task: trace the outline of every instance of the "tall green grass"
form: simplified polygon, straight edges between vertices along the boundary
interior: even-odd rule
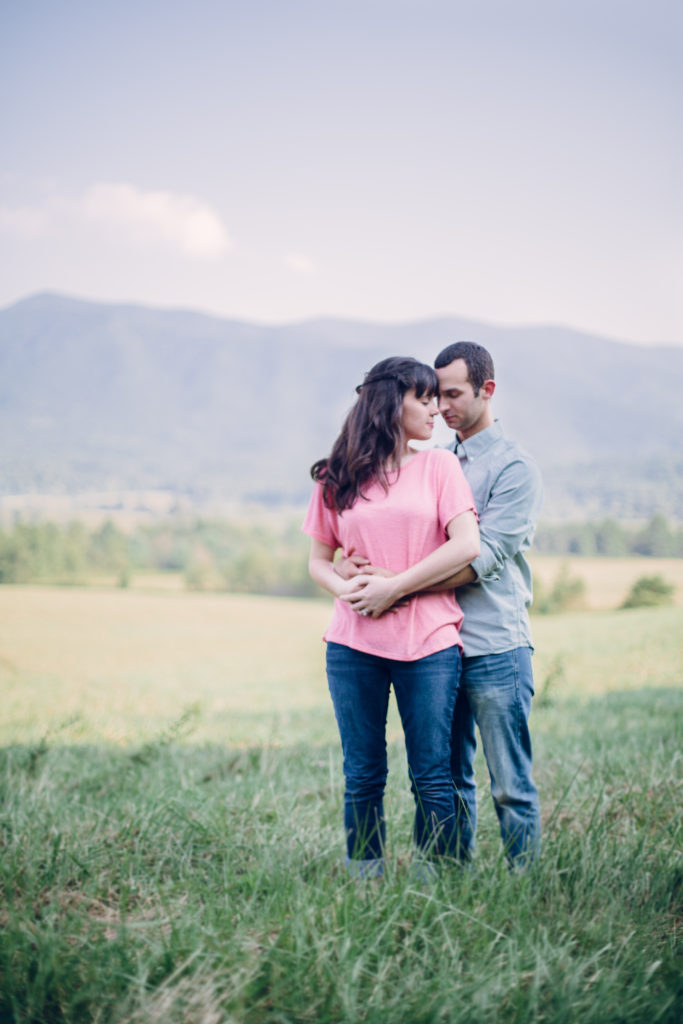
[[[434,885],[417,884],[410,872],[412,807],[402,743],[391,742],[388,796],[388,872],[384,882],[358,885],[343,870],[341,761],[330,707],[326,703],[239,713],[233,727],[241,745],[215,743],[206,705],[189,700],[171,721],[161,699],[146,703],[147,728],[131,742],[107,743],[60,714],[39,736],[27,722],[24,736],[0,749],[0,1022],[121,1024],[267,1024],[368,1021],[372,1024],[459,1022],[677,1022],[681,1017],[683,986],[680,967],[683,878],[681,811],[681,731],[683,696],[673,648],[665,646],[671,623],[667,610],[629,614],[632,632],[646,621],[651,635],[662,629],[665,686],[624,678],[624,689],[588,696],[568,685],[576,668],[570,650],[588,664],[591,621],[598,655],[606,619],[572,616],[554,648],[547,645],[540,663],[547,683],[532,715],[535,761],[544,819],[543,857],[528,875],[510,875],[505,866],[480,754],[480,841],[475,871],[444,869]],[[580,622],[584,633],[572,648]],[[88,721],[86,687],[81,696]]]
[[[545,823],[543,855],[535,870],[522,877],[510,876],[501,859],[496,825],[487,794],[483,794],[477,872],[446,869],[433,887],[416,886],[409,873],[411,808],[400,744],[391,746],[388,877],[381,885],[351,883],[341,867],[341,769],[336,748],[306,744],[278,749],[182,745],[167,738],[127,751],[102,747],[18,746],[2,750],[0,1020],[21,1022],[316,1021],[428,1022],[447,1021],[675,1021],[681,1009],[680,938],[683,867],[681,862],[680,733],[683,692],[661,690],[609,696],[584,704],[561,702],[540,710],[535,725]]]

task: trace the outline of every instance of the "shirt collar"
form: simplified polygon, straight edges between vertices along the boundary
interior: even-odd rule
[[[480,431],[471,436],[467,439],[462,441],[458,440],[457,433],[453,451],[461,459],[465,458],[470,461],[481,456],[487,449],[497,441],[504,436],[502,428],[499,421],[495,420],[491,426]]]

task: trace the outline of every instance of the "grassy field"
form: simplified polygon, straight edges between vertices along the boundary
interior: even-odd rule
[[[395,711],[391,710],[387,880],[378,888],[356,888],[342,872],[341,767],[336,730],[324,679],[321,635],[329,615],[328,602],[194,594],[178,591],[0,587],[0,1021],[205,1024],[368,1021],[373,1024],[459,1022],[674,1022],[681,1018],[682,833],[681,826],[681,723],[683,719],[683,609],[596,611],[535,618],[537,696],[532,723],[544,826],[544,854],[533,872],[519,878],[506,872],[480,757],[480,840],[476,872],[445,871],[431,888],[416,884],[410,873],[411,803]]]

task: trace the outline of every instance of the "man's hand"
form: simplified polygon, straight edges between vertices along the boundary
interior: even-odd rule
[[[334,565],[335,572],[344,580],[349,580],[361,574],[366,575],[374,575],[388,577],[394,575],[390,570],[377,566],[371,565],[368,559],[363,556],[356,554],[352,554],[338,560]]]

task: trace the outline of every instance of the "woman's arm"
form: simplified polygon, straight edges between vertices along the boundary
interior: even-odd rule
[[[340,584],[346,584],[346,591],[338,592],[328,588],[343,600],[347,601],[355,611],[377,617],[398,601],[415,592],[442,582],[469,565],[479,554],[480,549],[478,528],[475,514],[469,510],[454,518],[447,526],[448,541],[413,566],[391,577],[386,577],[361,573],[348,581],[343,581],[330,565],[330,570]]]
[[[352,585],[351,581],[345,580],[335,572],[333,562],[335,549],[316,538],[312,538],[309,559],[309,574],[316,583],[335,597],[340,597],[349,590]]]

